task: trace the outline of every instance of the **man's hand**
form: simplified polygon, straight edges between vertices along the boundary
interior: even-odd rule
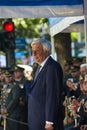
[[[4,108],[5,109],[1,109],[1,114],[3,115],[7,114],[7,110]]]
[[[48,130],[53,130],[54,129],[52,124],[47,124],[46,122],[45,129]]]

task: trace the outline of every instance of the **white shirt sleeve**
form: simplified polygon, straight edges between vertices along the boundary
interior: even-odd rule
[[[53,125],[55,123],[48,121],[46,121],[46,124],[50,124]]]

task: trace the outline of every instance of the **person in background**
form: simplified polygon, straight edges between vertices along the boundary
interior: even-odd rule
[[[82,93],[78,99],[74,99],[72,100],[72,104],[69,105],[69,107],[73,116],[76,117],[74,118],[79,120],[77,120],[77,124],[76,128],[74,124],[74,126],[71,126],[64,130],[87,130],[87,76],[86,74],[84,79],[80,81],[80,85]]]
[[[5,73],[5,84],[4,82],[3,86],[1,90],[1,113],[2,117],[6,116],[6,130],[19,130],[19,122],[18,124],[20,117],[20,113],[19,115],[20,111],[19,102],[19,98],[20,90],[18,86],[14,81],[13,77],[13,73],[9,70],[8,69]]]
[[[32,54],[34,58],[35,62],[39,64],[36,72],[35,75],[34,81],[31,87],[31,88],[28,100],[28,120],[29,130],[63,130],[63,124],[62,109],[62,105],[61,98],[63,83],[63,74],[62,69],[59,63],[57,62],[50,56],[51,52],[51,44],[46,39],[42,39],[42,38],[32,42],[31,47],[32,45]]]
[[[16,83],[19,85],[20,91],[19,103],[20,109],[20,121],[26,124],[22,124],[20,124],[20,130],[27,130],[28,128],[28,126],[26,125],[27,124],[28,115],[27,117],[28,114],[28,111],[27,106],[28,108],[27,99],[27,91],[25,90],[29,90],[26,88],[30,86],[30,84],[29,80],[26,79],[24,75],[24,68],[22,68],[18,66],[16,66],[14,70],[14,75]]]
[[[70,76],[71,70],[72,61],[68,60],[64,60],[64,78],[66,78],[69,74]]]
[[[81,92],[78,88],[78,91],[76,91],[78,87],[79,82],[80,68],[80,67],[75,66],[71,66],[71,74],[70,78],[68,78],[66,82],[67,87],[66,91],[67,89],[67,93],[68,97],[75,96],[77,98],[80,96]]]
[[[1,69],[0,70],[0,83],[4,82],[5,80],[5,71]]]
[[[82,59],[82,58],[73,57],[72,60],[73,67],[74,66],[80,67],[80,65],[81,65],[83,60]]]
[[[80,67],[80,72],[83,77],[85,77],[83,76],[87,74],[87,63],[83,63],[85,64],[81,64]]]

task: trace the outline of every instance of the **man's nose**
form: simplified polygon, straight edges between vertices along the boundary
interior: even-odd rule
[[[32,51],[32,55],[36,55],[38,53],[36,51]]]

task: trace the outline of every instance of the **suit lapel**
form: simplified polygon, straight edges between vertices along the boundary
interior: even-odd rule
[[[36,78],[33,82],[31,86],[31,91],[35,85],[36,84],[39,77],[42,72],[43,74],[46,69],[46,67],[49,63],[52,58],[50,57],[52,56],[50,56],[45,64],[41,70]]]

